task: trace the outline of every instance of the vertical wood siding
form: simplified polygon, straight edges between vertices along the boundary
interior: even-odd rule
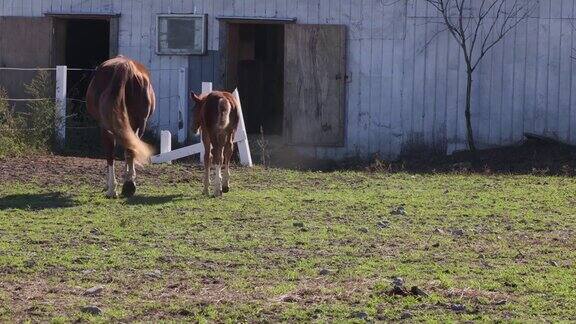
[[[321,158],[367,157],[376,154],[386,158],[393,158],[404,152],[428,150],[447,152],[466,148],[466,135],[463,110],[465,87],[465,67],[458,47],[447,33],[441,33],[425,46],[441,26],[429,22],[437,13],[422,0],[112,0],[0,0],[0,16],[39,16],[46,12],[85,12],[120,13],[120,53],[137,58],[150,66],[158,95],[159,111],[152,122],[160,128],[175,131],[178,123],[178,68],[190,67],[191,88],[199,90],[198,80],[219,81],[219,24],[215,16],[226,15],[268,17],[295,17],[299,23],[316,24],[343,24],[348,26],[347,70],[350,78],[346,91],[346,146],[342,148],[305,148],[301,152]],[[472,118],[479,147],[486,147],[512,144],[521,140],[524,132],[532,132],[555,137],[576,145],[576,83],[572,48],[576,46],[574,29],[576,0],[541,0],[538,12],[523,23],[487,55],[475,75]],[[201,57],[155,55],[156,13],[188,13],[208,13],[209,55]]]

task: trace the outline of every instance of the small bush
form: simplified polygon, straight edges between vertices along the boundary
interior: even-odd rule
[[[25,147],[21,137],[22,133],[21,129],[23,128],[25,124],[24,120],[15,113],[13,108],[6,99],[8,98],[6,90],[0,87],[0,156],[2,156],[21,153]]]
[[[46,151],[51,149],[54,142],[55,128],[55,123],[65,121],[55,121],[55,115],[56,107],[55,100],[51,99],[46,99],[53,97],[53,91],[54,87],[53,82],[49,73],[45,71],[40,71],[36,77],[28,84],[24,85],[26,92],[31,98],[40,100],[31,101],[27,103],[26,108],[22,111],[18,111],[7,101],[8,95],[5,89],[0,88],[0,156],[13,155],[17,155],[27,151]]]
[[[54,99],[45,99],[47,100],[30,101],[27,106],[28,116],[27,124],[30,129],[27,133],[26,140],[27,144],[33,149],[40,150],[50,150],[54,142],[56,117],[56,105]],[[36,77],[30,83],[25,85],[26,93],[35,99],[42,99],[54,97],[54,85],[50,74],[46,71],[40,71]]]

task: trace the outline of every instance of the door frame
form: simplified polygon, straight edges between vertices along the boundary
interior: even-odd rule
[[[229,43],[229,33],[231,25],[250,24],[281,25],[285,26],[290,25],[299,25],[296,18],[268,18],[248,17],[220,16],[215,18],[219,21],[219,59],[220,63],[218,72],[219,80],[214,81],[221,84],[223,88],[229,91],[233,91],[235,89],[227,89],[230,83],[230,68],[229,64],[230,60]],[[346,145],[347,131],[347,107],[346,103],[348,76],[347,66],[348,54],[348,27],[344,25],[337,25],[346,27],[345,35],[346,39],[344,46],[344,55],[343,60],[344,68],[342,77],[344,84],[341,96],[342,124],[342,132],[334,143],[317,145],[309,144],[299,144],[291,143],[287,136],[285,126],[282,135],[284,141],[284,145],[291,146],[314,147],[343,147]],[[331,24],[301,24],[304,25],[317,25],[322,26]],[[287,110],[285,105],[284,110],[285,115]],[[286,56],[284,62],[286,67]],[[286,114],[283,119],[286,121]]]
[[[215,81],[221,85],[223,89],[231,92],[235,89],[227,89],[230,71],[229,70],[230,55],[229,48],[229,32],[232,25],[264,25],[285,26],[291,24],[297,24],[297,18],[264,18],[254,17],[232,16],[217,16],[216,18],[219,22],[219,46],[218,50],[219,62],[218,73],[219,79]],[[281,135],[284,140],[284,130]]]
[[[58,35],[56,35],[56,28],[58,21],[77,20],[85,19],[90,20],[105,20],[109,22],[110,33],[109,56],[111,59],[119,54],[119,21],[121,17],[120,13],[103,14],[93,13],[72,13],[50,12],[45,12],[44,16],[52,18],[54,27],[53,44],[53,61],[54,65],[59,65],[64,63],[59,61],[57,57],[56,46],[61,46],[61,42],[66,40],[58,40]]]
[[[216,18],[219,22],[219,62],[220,60],[219,71],[220,80],[219,81],[225,89],[228,85],[228,64],[229,60],[228,41],[229,32],[231,25],[240,24],[253,24],[276,25],[280,25],[293,24],[297,23],[297,18],[262,18],[256,17],[234,16],[217,16]],[[235,89],[226,89],[231,92]]]

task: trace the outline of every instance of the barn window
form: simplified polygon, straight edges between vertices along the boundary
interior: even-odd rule
[[[158,15],[157,22],[157,53],[169,55],[203,55],[206,51],[206,36],[207,32],[206,23],[206,15]]]

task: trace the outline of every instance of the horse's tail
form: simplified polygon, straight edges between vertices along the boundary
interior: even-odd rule
[[[109,88],[109,96],[114,100],[113,105],[111,122],[113,134],[135,161],[137,164],[144,165],[149,163],[152,152],[152,148],[138,137],[133,130],[131,125],[126,104],[126,85],[134,76],[134,68],[129,61],[116,67]],[[143,132],[142,128],[140,131]]]
[[[227,127],[229,125],[230,121],[230,113],[232,108],[231,105],[230,101],[224,98],[220,98],[218,104],[218,113],[217,126],[219,129],[223,129]]]

